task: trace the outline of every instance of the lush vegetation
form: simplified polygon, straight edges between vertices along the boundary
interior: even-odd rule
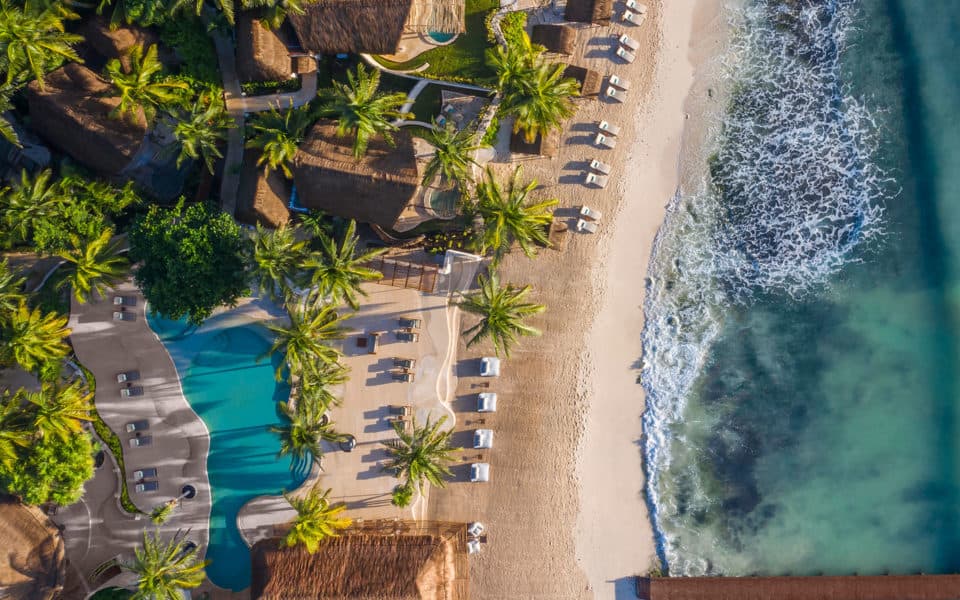
[[[274,108],[267,112],[258,113],[253,119],[250,125],[252,136],[246,143],[246,147],[259,149],[262,153],[256,164],[263,165],[266,175],[272,170],[279,170],[288,178],[294,177],[290,168],[300,144],[304,141],[307,130],[314,121],[310,106],[290,108],[281,112]]]
[[[476,163],[473,158],[474,153],[484,145],[476,142],[476,130],[472,127],[457,128],[452,122],[448,121],[443,125],[435,124],[435,128],[423,131],[420,136],[434,148],[435,152],[424,168],[424,176],[422,182],[424,186],[431,185],[434,179],[439,176],[441,181],[456,186],[462,191],[468,191],[472,180],[472,170]]]
[[[144,530],[142,545],[136,548],[133,560],[122,563],[121,567],[137,576],[137,589],[132,596],[132,600],[179,600],[183,597],[181,592],[199,587],[205,578],[205,568],[208,562],[199,560],[197,546],[189,545],[184,532],[179,532],[166,542],[162,540],[159,533],[149,533]]]
[[[522,336],[533,336],[540,335],[540,331],[524,323],[524,318],[541,313],[546,309],[545,305],[527,302],[526,298],[532,289],[529,285],[517,288],[510,284],[501,287],[497,272],[491,272],[487,277],[479,276],[479,289],[475,292],[464,296],[458,304],[465,312],[479,316],[480,322],[464,331],[465,335],[471,336],[467,343],[469,347],[485,339],[491,339],[498,356],[502,353],[509,358],[511,346]]]
[[[285,498],[296,511],[297,515],[283,541],[284,545],[288,547],[302,546],[311,554],[316,552],[322,542],[329,538],[338,536],[340,531],[352,525],[352,520],[342,515],[346,508],[344,504],[331,504],[328,499],[331,489],[321,490],[315,487],[304,497],[297,497],[290,494],[284,494]]]
[[[450,440],[453,433],[453,428],[443,428],[446,421],[445,415],[435,422],[427,421],[423,426],[419,426],[414,418],[411,429],[408,433],[405,423],[394,421],[393,426],[398,438],[381,443],[387,448],[389,458],[383,468],[400,480],[399,490],[416,488],[422,493],[429,484],[438,487],[445,487],[445,479],[451,476],[449,465],[455,461],[454,454],[460,449],[451,446]],[[413,495],[407,491],[394,491],[394,504],[405,498],[408,503]]]
[[[310,275],[309,281],[311,292],[309,299],[314,306],[324,303],[345,304],[355,311],[359,309],[358,295],[367,296],[361,286],[364,282],[375,281],[383,277],[381,273],[364,265],[374,258],[384,253],[387,249],[373,249],[361,252],[357,248],[358,238],[355,233],[356,222],[350,221],[344,234],[339,241],[333,237],[324,235],[317,236],[319,250],[311,254],[303,263]]]
[[[537,201],[529,200],[528,196],[537,186],[537,182],[533,180],[525,184],[521,184],[522,168],[518,166],[504,186],[500,184],[492,170],[488,167],[485,173],[485,178],[476,184],[476,209],[484,220],[484,231],[481,244],[484,252],[492,251],[495,265],[502,259],[516,242],[527,256],[532,256],[536,253],[535,244],[548,246],[547,228],[552,221],[552,207],[558,203],[555,199]]]

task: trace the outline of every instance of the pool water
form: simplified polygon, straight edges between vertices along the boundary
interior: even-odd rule
[[[438,43],[443,44],[447,43],[453,40],[457,35],[456,33],[439,32],[432,31],[428,33],[428,37],[432,40]]]
[[[267,427],[282,422],[276,404],[288,398],[289,386],[275,381],[274,370],[280,359],[278,355],[257,361],[271,346],[269,331],[261,325],[251,321],[213,319],[200,328],[191,327],[184,321],[173,321],[154,316],[149,318],[149,324],[166,346],[177,367],[185,395],[195,412],[204,420],[211,436],[207,468],[211,486],[213,503],[210,524],[210,541],[206,556],[212,562],[207,569],[208,578],[215,584],[226,589],[239,590],[249,587],[251,578],[249,550],[240,536],[236,523],[237,513],[246,502],[260,495],[275,495],[299,486],[307,476],[309,465],[299,465],[292,471],[290,457],[278,458],[279,440]]]

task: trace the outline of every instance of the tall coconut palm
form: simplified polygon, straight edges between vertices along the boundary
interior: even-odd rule
[[[280,27],[288,15],[292,14],[297,15],[301,15],[305,13],[304,5],[310,3],[310,0],[243,0],[241,4],[244,10],[249,10],[260,9],[260,22],[265,26],[272,29],[276,29]]]
[[[297,240],[297,228],[287,228],[284,224],[274,230],[268,230],[258,224],[252,240],[252,248],[250,252],[249,267],[251,276],[261,293],[265,293],[275,300],[285,299],[298,279],[302,263],[307,255],[307,241]]]
[[[71,236],[71,248],[58,254],[65,262],[64,267],[68,276],[57,284],[58,288],[68,285],[72,287],[74,298],[82,304],[95,295],[104,297],[106,290],[124,278],[130,261],[121,254],[122,242],[112,241],[113,233],[112,228],[106,228],[95,240],[83,241],[76,236]]]
[[[333,393],[332,387],[344,384],[348,379],[349,369],[338,363],[327,363],[321,362],[314,364],[300,374],[297,396],[297,402],[311,404],[323,412],[327,411],[333,406],[339,406],[342,400]]]
[[[111,116],[120,116],[129,115],[136,120],[137,109],[141,108],[148,122],[152,121],[160,108],[171,110],[182,103],[185,92],[190,88],[183,82],[161,80],[163,67],[158,58],[157,45],[150,45],[145,51],[142,45],[135,45],[128,50],[129,68],[125,68],[119,59],[112,59],[106,64],[104,76],[113,86],[119,101],[118,106],[111,112]]]
[[[0,341],[0,361],[8,364],[12,362],[17,364],[26,371],[35,371],[47,362],[64,358],[69,353],[69,347],[63,342],[70,332],[66,325],[69,318],[52,313],[43,314],[39,307],[32,310],[28,307],[25,301],[21,301],[18,307],[4,324]]]
[[[23,242],[29,241],[32,234],[39,223],[52,218],[59,213],[62,206],[69,200],[68,196],[57,182],[52,180],[53,176],[52,170],[46,169],[38,173],[33,177],[24,169],[18,182],[11,187],[0,191],[0,217],[7,231],[14,235],[15,240]]]
[[[209,172],[213,174],[216,161],[223,156],[218,146],[226,139],[226,131],[233,126],[233,120],[226,112],[221,104],[216,102],[210,102],[206,107],[201,104],[194,105],[189,112],[182,114],[178,120],[173,133],[179,147],[179,152],[176,162],[178,169],[186,159],[202,160]]]
[[[452,428],[445,430],[441,429],[446,420],[445,415],[432,424],[429,418],[423,427],[419,427],[414,419],[412,423],[412,431],[408,432],[403,423],[396,421],[392,424],[399,439],[380,442],[388,448],[389,459],[383,469],[392,473],[407,486],[416,485],[422,494],[428,484],[438,487],[445,487],[445,478],[452,476],[448,465],[456,461],[454,454],[460,449],[452,447],[450,442],[453,432]]]
[[[131,561],[121,563],[121,567],[137,575],[137,588],[130,600],[181,600],[183,596],[182,591],[200,587],[206,576],[204,570],[210,561],[200,561],[198,555],[198,547],[188,545],[185,532],[179,531],[169,541],[163,542],[158,531],[151,534],[144,529],[142,546],[135,549],[135,558]]]
[[[510,347],[522,336],[540,336],[540,331],[523,323],[524,318],[546,311],[545,305],[524,301],[532,288],[528,285],[518,289],[511,284],[501,287],[497,273],[492,272],[489,277],[479,276],[480,289],[472,294],[465,295],[458,305],[463,311],[480,316],[480,323],[464,331],[464,335],[472,335],[467,343],[468,347],[488,338],[492,340],[498,357],[502,351],[507,358],[510,354]]]
[[[291,408],[287,402],[280,402],[280,411],[287,418],[287,423],[270,427],[270,431],[280,436],[280,456],[292,456],[296,459],[291,465],[292,470],[299,463],[307,461],[309,455],[318,465],[323,453],[321,442],[338,443],[345,440],[348,436],[335,430],[334,424],[325,417],[325,409],[316,404],[308,402],[298,402],[295,408]]]
[[[535,256],[534,244],[548,245],[547,228],[552,220],[552,208],[558,202],[554,199],[537,202],[528,202],[527,195],[538,186],[535,180],[525,185],[521,184],[522,167],[517,167],[507,183],[506,189],[501,188],[492,171],[488,166],[484,179],[476,185],[477,209],[484,220],[483,251],[493,250],[495,265],[509,251],[513,243],[518,243],[525,254],[529,257]]]
[[[256,164],[264,166],[264,171],[267,175],[272,170],[280,170],[288,179],[294,177],[290,168],[299,146],[304,140],[308,127],[312,124],[313,118],[308,107],[294,108],[290,108],[281,113],[274,107],[268,112],[259,112],[250,125],[254,135],[246,142],[246,147],[260,149],[262,153]]]
[[[337,134],[342,137],[349,135],[354,136],[353,153],[355,158],[359,160],[365,153],[371,137],[381,135],[390,145],[394,143],[391,133],[397,129],[394,120],[410,118],[411,114],[400,110],[406,102],[406,95],[399,92],[379,92],[380,74],[378,70],[367,70],[362,63],[357,66],[356,74],[348,71],[346,84],[334,81],[332,91],[321,96],[325,106],[321,109],[321,115],[333,117],[337,122]]]
[[[297,516],[293,522],[289,531],[283,540],[283,544],[288,547],[295,547],[301,545],[311,554],[315,553],[323,541],[330,538],[339,536],[339,532],[352,524],[352,519],[341,515],[347,509],[344,504],[331,504],[328,499],[331,489],[321,490],[315,486],[305,498],[298,498],[286,493],[284,497],[297,512]]]
[[[10,469],[19,459],[21,449],[29,446],[33,433],[28,429],[28,425],[25,420],[22,405],[22,399],[19,394],[12,394],[5,391],[0,400],[0,466]]]
[[[277,352],[284,352],[285,360],[276,370],[277,381],[281,380],[284,366],[289,367],[291,376],[298,375],[311,368],[316,363],[336,363],[340,357],[340,351],[328,344],[334,340],[342,339],[346,331],[341,325],[344,319],[338,315],[334,306],[293,308],[289,312],[290,326],[268,325],[269,329],[276,334],[275,340],[267,355]]]
[[[65,439],[81,431],[83,423],[94,420],[91,415],[93,394],[83,389],[81,382],[77,380],[63,387],[49,383],[43,384],[39,392],[24,392],[24,399],[32,405],[33,419],[33,426],[41,437],[50,435]]]
[[[344,302],[354,310],[359,308],[358,295],[367,296],[362,287],[363,282],[382,279],[382,273],[363,265],[385,252],[386,248],[377,248],[361,252],[357,250],[358,237],[356,233],[356,222],[351,220],[339,243],[332,237],[321,232],[316,239],[320,247],[319,251],[310,255],[303,263],[304,270],[309,274],[315,303],[329,302],[338,305]]]
[[[0,324],[6,321],[8,316],[14,311],[25,298],[23,290],[23,285],[26,279],[21,276],[19,272],[11,268],[7,259],[4,259],[0,264]]]
[[[61,5],[49,6],[30,0],[22,3],[11,0],[0,0],[0,54],[3,66],[6,70],[6,85],[28,78],[36,79],[42,90],[44,86],[43,77],[48,70],[55,68],[64,60],[82,62],[72,45],[83,41],[83,36],[65,32],[64,19],[74,19],[79,17]]]
[[[484,146],[478,142],[475,130],[470,125],[459,130],[452,122],[448,121],[443,125],[435,124],[435,128],[426,130],[420,136],[435,148],[435,152],[424,168],[423,186],[427,186],[439,175],[448,182],[455,183],[462,191],[466,191],[472,180],[471,167],[476,164],[473,158],[473,154]]]

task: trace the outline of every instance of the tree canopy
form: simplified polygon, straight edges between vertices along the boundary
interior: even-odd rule
[[[83,432],[63,438],[52,436],[35,439],[28,445],[20,449],[18,460],[9,466],[0,465],[0,487],[9,493],[18,496],[26,504],[35,505],[52,502],[62,505],[72,504],[82,496],[84,483],[93,476],[95,447],[88,433]]]
[[[480,316],[480,322],[464,331],[464,335],[471,336],[467,343],[469,347],[485,339],[491,338],[498,356],[502,353],[509,358],[511,346],[522,336],[540,336],[540,331],[524,323],[525,318],[542,312],[547,308],[543,305],[524,301],[532,288],[528,285],[518,289],[511,284],[501,286],[497,273],[493,272],[487,277],[479,276],[479,288],[476,292],[466,295],[458,304],[463,311]]]
[[[207,204],[194,204],[187,207],[182,199],[174,208],[152,206],[148,213],[136,221],[129,235],[131,261],[140,263],[135,273],[136,282],[141,288],[153,311],[172,319],[179,319],[186,316],[192,324],[200,325],[218,305],[233,305],[248,292],[244,270],[243,239],[239,227],[230,216]]]

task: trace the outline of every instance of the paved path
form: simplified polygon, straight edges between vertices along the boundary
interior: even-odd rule
[[[242,112],[248,113],[266,111],[273,109],[286,109],[292,106],[296,108],[307,104],[316,97],[318,81],[317,71],[301,74],[301,89],[290,93],[245,97],[234,97],[227,101],[228,109],[239,107]]]
[[[235,100],[241,98],[241,90],[236,68],[234,45],[231,39],[218,30],[214,30],[211,34],[216,50],[221,75],[223,80],[224,96],[229,116],[233,119],[234,125],[227,133],[227,149],[221,183],[220,200],[222,210],[235,217],[240,173],[244,148],[244,116],[242,107]]]

